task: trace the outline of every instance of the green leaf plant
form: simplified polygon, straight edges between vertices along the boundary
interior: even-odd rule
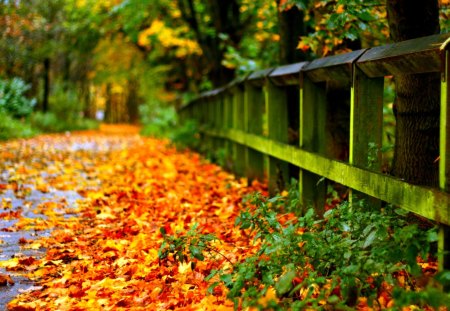
[[[362,201],[350,203],[344,202],[324,214],[320,219],[312,208],[305,213],[294,216],[292,211],[300,211],[297,185],[286,194],[268,198],[255,193],[244,200],[248,207],[236,218],[235,225],[242,230],[253,232],[260,246],[255,255],[249,255],[234,263],[231,270],[213,270],[207,281],[218,275],[220,281],[212,283],[208,291],[213,294],[214,287],[221,283],[228,288],[228,298],[235,302],[235,309],[251,307],[261,310],[354,310],[368,306],[377,309],[401,310],[403,306],[413,306],[417,309],[427,306],[436,307],[450,305],[450,296],[438,288],[449,279],[449,272],[441,272],[435,277],[425,273],[419,263],[433,262],[436,257],[431,251],[437,239],[436,228],[424,230],[408,221],[405,211],[389,206],[378,209],[371,208]],[[160,250],[160,259],[172,252],[177,260],[184,261],[187,255],[204,261],[203,251],[208,251],[207,242],[216,238],[196,234],[194,227],[184,236],[176,238],[166,236]],[[269,290],[276,293],[267,300]]]

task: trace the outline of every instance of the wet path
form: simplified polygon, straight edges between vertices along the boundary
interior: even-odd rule
[[[22,140],[0,143],[0,262],[6,262],[11,259],[18,258],[19,262],[29,263],[39,259],[44,255],[46,250],[40,243],[36,242],[38,238],[50,236],[51,230],[58,227],[63,219],[68,219],[77,213],[78,202],[82,201],[86,190],[100,187],[99,181],[95,178],[97,174],[96,165],[107,160],[111,152],[123,149],[130,145],[140,144],[140,139],[137,135],[138,128],[126,126],[104,127],[100,133],[95,133],[96,137],[100,135],[102,139],[94,139],[90,133],[86,132],[81,135],[48,135],[29,140]],[[39,289],[26,276],[27,272],[26,265],[15,268],[0,264],[0,275],[10,276],[14,283],[0,286],[0,310],[7,310],[6,304],[19,294]]]
[[[0,234],[3,241],[0,245],[0,274],[8,274],[16,283],[0,287],[0,310],[18,311],[39,310],[51,311],[56,310],[206,310],[233,310],[233,302],[226,299],[226,288],[221,284],[213,294],[208,293],[209,281],[206,277],[215,269],[226,267],[256,250],[257,244],[249,244],[249,236],[234,226],[235,219],[243,208],[242,197],[266,187],[257,183],[248,188],[246,179],[238,179],[195,153],[177,150],[166,141],[139,137],[136,129],[113,126],[99,131],[48,136],[0,144]],[[188,262],[177,262],[172,255],[160,258],[159,251],[167,237],[185,233],[207,235],[214,234],[218,240],[208,238],[212,248],[195,248],[187,258]],[[203,250],[205,258],[197,253]]]

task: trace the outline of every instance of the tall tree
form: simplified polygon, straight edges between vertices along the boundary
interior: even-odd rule
[[[393,174],[413,183],[431,186],[438,186],[439,129],[440,95],[439,87],[440,83],[440,73],[425,73],[427,74],[403,75],[395,75],[396,96],[394,105],[396,118],[396,139],[393,166]],[[439,5],[438,0],[387,0],[387,13],[391,39],[396,42],[440,33],[439,21]]]
[[[207,61],[203,65],[210,67],[208,71],[210,79],[215,86],[219,86],[224,84],[231,80],[234,76],[234,70],[226,67],[222,65],[226,48],[222,41],[227,41],[228,44],[237,47],[241,41],[246,22],[241,20],[240,5],[237,0],[224,1],[218,0],[207,0],[205,6],[202,4],[196,4],[194,0],[178,0],[178,6],[181,12],[183,18],[193,31],[199,44],[201,47]],[[198,12],[201,10],[206,12],[209,17],[208,21],[204,19],[204,15]]]
[[[276,0],[278,10],[278,14],[280,41],[280,64],[287,64],[306,60],[307,56],[304,50],[297,49],[298,42],[301,36],[307,36],[307,27],[305,21],[305,11],[298,6],[294,5],[287,7],[284,5],[282,0]]]

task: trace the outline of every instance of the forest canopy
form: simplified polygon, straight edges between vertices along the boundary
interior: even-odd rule
[[[93,118],[97,111],[104,111],[106,120],[112,122],[139,122],[139,109],[148,118],[165,106],[178,106],[196,94],[226,84],[234,78],[254,70],[285,63],[291,63],[383,44],[390,41],[385,1],[379,0],[282,0],[270,1],[232,0],[228,1],[212,0],[205,1],[189,0],[74,0],[22,1],[2,0],[0,6],[0,78],[9,80],[20,77],[28,86],[27,97],[37,99],[35,111],[52,112],[59,117],[69,110],[72,114]],[[448,0],[440,0],[440,32],[448,32],[450,8]]]

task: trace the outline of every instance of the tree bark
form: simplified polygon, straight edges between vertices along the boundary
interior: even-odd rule
[[[96,108],[91,100],[90,85],[89,81],[87,79],[82,81],[81,80],[80,86],[81,92],[81,96],[83,99],[83,111],[84,117],[88,118],[89,119],[95,119],[96,115]]]
[[[208,13],[211,17],[211,22],[206,26],[214,29],[214,33],[209,33],[203,32],[200,23],[199,14],[197,14],[195,4],[193,0],[178,0],[177,3],[183,18],[196,35],[196,38],[204,53],[202,60],[208,76],[212,83],[215,87],[222,86],[234,78],[234,70],[224,67],[222,64],[226,47],[221,41],[218,34],[224,34],[228,36],[227,44],[237,47],[241,41],[244,30],[246,26],[246,21],[241,21],[240,12],[240,6],[238,1],[234,0],[222,1],[224,0],[209,0],[205,2]]]
[[[106,95],[105,112],[104,121],[107,123],[113,123],[113,105],[112,101],[113,101],[112,97],[112,93],[111,88],[112,88],[111,83],[107,83],[106,88]]]
[[[287,10],[280,10],[280,0],[277,0],[279,26],[280,44],[280,64],[288,64],[307,60],[307,54],[297,48],[300,37],[307,34],[306,26],[304,22],[304,12],[300,10],[296,5]]]
[[[395,75],[395,83],[396,97],[394,103],[394,112],[396,116],[396,136],[392,174],[414,184],[433,186],[438,186],[439,129],[440,97],[440,73],[425,73],[427,74],[401,75]],[[387,0],[387,13],[391,39],[396,42],[439,33],[439,11],[438,0]]]
[[[136,78],[131,77],[128,81],[128,87],[127,102],[126,102],[128,113],[128,119],[129,123],[133,124],[137,124],[139,121],[139,94],[138,96],[139,83]]]

